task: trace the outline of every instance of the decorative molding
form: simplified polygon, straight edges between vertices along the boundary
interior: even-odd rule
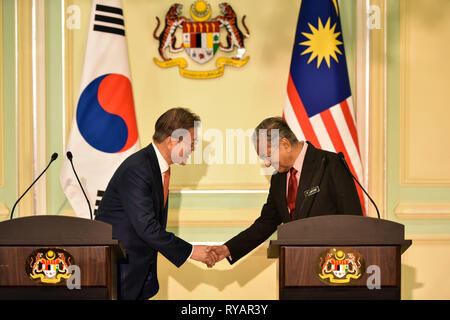
[[[4,187],[5,175],[5,151],[4,136],[5,132],[4,119],[4,110],[3,79],[3,30],[2,23],[0,23],[0,188]],[[4,3],[0,2],[0,17],[3,17],[3,4]]]
[[[17,29],[17,33],[16,37],[17,41],[17,81],[18,87],[16,88],[18,100],[17,102],[18,110],[17,128],[18,136],[18,179],[19,193],[23,192],[33,181],[33,164],[34,156],[33,152],[34,148],[33,141],[33,74],[32,51],[32,1],[17,1],[17,18],[16,22]],[[33,194],[29,193],[21,201],[18,207],[18,216],[25,216],[34,214],[34,201]]]
[[[399,108],[400,128],[400,185],[408,185],[408,181],[407,175],[409,171],[409,162],[407,161],[408,147],[408,143],[407,135],[404,134],[408,127],[408,122],[404,118],[406,103],[408,103],[408,92],[406,83],[408,80],[408,68],[406,67],[409,63],[409,56],[407,46],[409,33],[408,33],[406,20],[407,12],[407,2],[402,0],[399,2],[400,12],[400,50],[400,96],[399,98],[400,104]]]
[[[257,190],[263,191],[267,191],[269,188],[269,183],[265,184],[212,184],[190,185],[180,185],[174,184],[170,186],[170,192],[181,193],[184,191],[208,191],[219,190],[217,191],[224,190],[234,190],[238,191],[240,190],[259,191]]]
[[[450,219],[450,202],[422,202],[412,203],[403,202],[398,204],[394,210],[395,215],[400,218],[405,219]]]
[[[370,30],[369,41],[370,41],[369,48],[370,55],[369,66],[369,148],[369,190],[376,202],[386,204],[386,177],[385,173],[386,157],[386,101],[385,97],[386,91],[386,65],[387,61],[386,56],[386,18],[387,12],[386,0],[372,0],[369,5],[374,5],[380,8],[381,17],[383,18],[382,29],[376,29]],[[368,216],[376,217],[376,212],[373,206],[369,205],[369,212]],[[385,217],[386,213],[386,206],[381,211],[381,218]]]
[[[363,178],[361,182],[364,187],[369,186],[369,140],[370,120],[369,115],[370,111],[369,96],[369,91],[370,57],[369,52],[370,44],[369,37],[370,31],[367,27],[367,23],[368,1],[355,1],[356,9],[356,36],[355,71],[355,89],[354,98],[355,116],[361,160],[363,169]]]
[[[182,189],[180,190],[170,190],[171,195],[172,194],[266,194],[270,193],[268,189],[223,189],[211,190],[207,189],[201,190],[190,190]]]
[[[63,79],[64,82],[63,87],[63,103],[65,110],[63,114],[65,119],[63,119],[64,123],[63,142],[65,147],[67,144],[72,126],[75,109],[74,94],[75,93],[74,86],[74,73],[73,69],[74,65],[73,53],[74,49],[73,42],[74,42],[73,35],[73,31],[67,28],[65,22],[67,7],[73,5],[74,0],[67,0],[63,2],[63,24],[62,28],[63,40]]]
[[[254,209],[255,208],[247,209],[219,209],[215,208],[207,209],[201,208],[203,209],[168,209],[168,216],[167,227],[242,227],[246,227],[251,225],[260,214],[261,210],[260,208]],[[77,217],[73,209],[63,209],[59,215]]]
[[[33,68],[33,83],[34,91],[33,106],[34,133],[34,176],[37,176],[41,170],[45,168],[48,162],[47,153],[47,115],[46,92],[46,43],[45,28],[46,24],[45,4],[45,0],[34,0],[35,3],[33,13],[34,18],[33,33],[33,56],[34,65]],[[42,176],[40,181],[34,188],[35,214],[47,214],[47,181],[46,176]]]
[[[169,227],[224,227],[249,226],[260,216],[261,210],[260,208],[242,209],[219,209],[215,208],[207,209],[201,208],[203,209],[169,209],[167,225]]]
[[[450,234],[410,234],[412,235],[406,234],[404,238],[409,239],[413,241],[413,245],[419,243],[431,244],[435,244],[439,243],[448,244],[450,241]]]
[[[410,145],[417,142],[411,141],[409,135],[411,125],[408,116],[411,112],[410,90],[409,86],[410,74],[410,51],[408,45],[410,41],[410,33],[414,31],[408,22],[408,8],[413,5],[410,0],[402,0],[399,2],[400,10],[400,60],[400,95],[399,99],[400,121],[400,128],[399,132],[400,136],[400,186],[450,186],[450,181],[449,177],[436,178],[416,177],[411,176],[410,151]]]

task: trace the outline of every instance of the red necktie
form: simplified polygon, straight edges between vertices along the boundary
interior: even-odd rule
[[[170,166],[167,171],[164,172],[164,180],[163,184],[164,194],[164,207],[166,206],[168,195],[169,186],[170,174]]]
[[[290,175],[288,183],[288,184],[287,204],[291,218],[291,220],[294,220],[295,216],[295,205],[298,186],[296,175],[297,171],[293,166],[290,170]]]

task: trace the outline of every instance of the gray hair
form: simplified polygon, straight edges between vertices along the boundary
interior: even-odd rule
[[[255,129],[253,140],[256,146],[257,141],[257,137],[263,134],[267,133],[267,141],[270,141],[273,135],[272,132],[276,130],[279,140],[285,138],[292,144],[297,143],[298,139],[290,128],[285,120],[281,117],[271,117],[263,120]]]

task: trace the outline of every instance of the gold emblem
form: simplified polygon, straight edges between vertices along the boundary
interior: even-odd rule
[[[180,73],[183,77],[195,79],[203,79],[214,78],[222,76],[224,72],[225,66],[242,67],[248,62],[250,56],[245,56],[246,50],[244,43],[245,38],[249,37],[249,32],[245,22],[245,15],[241,22],[246,31],[245,35],[238,26],[238,20],[236,14],[231,6],[227,3],[221,3],[219,6],[222,14],[211,19],[212,13],[211,7],[205,0],[197,0],[190,6],[190,14],[193,20],[187,18],[181,15],[182,9],[182,4],[173,4],[168,11],[165,18],[165,25],[159,35],[156,34],[161,23],[157,16],[157,25],[153,35],[155,39],[159,41],[158,51],[162,60],[154,58],[154,62],[159,66],[163,68],[170,68],[178,65]],[[215,61],[216,69],[204,71],[190,70],[186,59],[182,57],[172,58],[168,56],[168,52],[177,54],[183,51],[194,61],[200,64],[204,64],[213,59],[217,52],[236,52],[235,56],[231,57],[220,57]],[[182,43],[179,47],[175,46],[177,41],[176,32],[178,28],[182,29]],[[223,27],[227,33],[226,38],[227,44],[223,45],[220,40],[220,32]]]
[[[73,258],[69,253],[64,250],[55,248],[48,248],[44,249],[35,250],[32,254],[28,256],[25,267],[26,271],[30,278],[41,283],[54,284],[60,283],[62,279],[68,279],[71,275],[68,269],[74,262]]]
[[[359,253],[351,249],[333,248],[324,252],[319,256],[316,271],[320,279],[324,282],[330,284],[349,284],[351,280],[359,279],[364,271],[365,265],[363,257]]]
[[[202,0],[197,0],[191,5],[190,12],[192,18],[197,21],[202,22],[208,20],[211,16],[212,12],[211,7],[209,4]]]

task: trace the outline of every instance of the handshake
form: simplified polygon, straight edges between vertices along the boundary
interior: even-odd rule
[[[226,245],[215,246],[197,245],[193,245],[193,252],[191,256],[191,259],[205,263],[209,268],[213,267],[216,263],[222,260],[227,257],[231,258],[230,253]]]

